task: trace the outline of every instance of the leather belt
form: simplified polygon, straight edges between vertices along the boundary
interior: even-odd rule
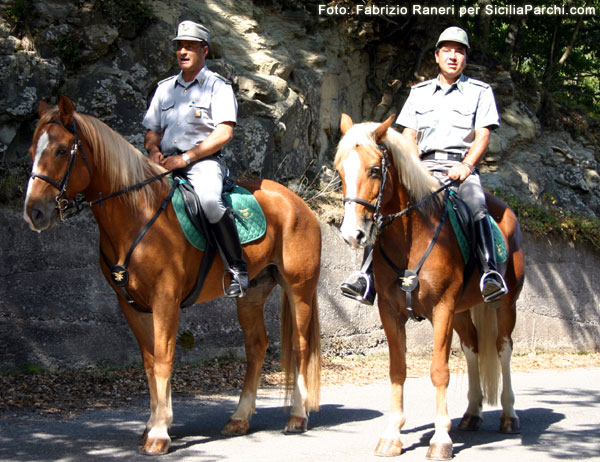
[[[446,152],[444,151],[429,151],[421,154],[421,160],[445,160],[456,161],[460,162],[463,158],[462,154]]]

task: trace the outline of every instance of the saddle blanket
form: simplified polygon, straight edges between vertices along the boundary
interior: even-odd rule
[[[224,199],[234,212],[235,220],[241,244],[246,244],[254,241],[262,237],[266,231],[266,219],[262,210],[258,202],[250,192],[241,186],[235,185],[232,191],[223,194]],[[204,251],[206,247],[206,238],[194,225],[187,214],[182,194],[177,187],[172,199],[172,203],[181,227],[186,237],[191,244],[198,249]]]
[[[458,222],[458,219],[450,201],[447,201],[447,207],[448,215],[456,236],[465,262],[468,262],[470,257],[470,250],[469,243]],[[507,250],[503,236],[498,225],[492,217],[488,215],[492,227],[496,251],[496,259],[497,263],[504,263],[507,259]]]

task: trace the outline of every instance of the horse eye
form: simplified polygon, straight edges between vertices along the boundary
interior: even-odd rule
[[[376,178],[380,178],[381,174],[381,167],[379,166],[374,166],[369,168],[368,173],[369,177]]]
[[[56,157],[62,157],[67,155],[67,150],[65,149],[59,148],[56,152]]]

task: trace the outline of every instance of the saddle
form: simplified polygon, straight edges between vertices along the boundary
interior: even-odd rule
[[[218,249],[210,224],[201,206],[198,196],[184,174],[174,173],[170,180],[177,187],[172,199],[172,204],[183,232],[190,243],[198,249],[204,251],[195,287],[182,303],[182,308],[192,305],[202,290],[203,284],[213,262]],[[253,195],[245,189],[235,184],[231,178],[226,176],[223,183],[223,198],[228,207],[233,210],[236,224],[241,243],[244,244],[258,239],[266,233],[266,220],[263,212]]]
[[[448,216],[454,230],[465,263],[464,280],[464,286],[466,286],[473,274],[477,265],[476,251],[477,239],[474,223],[469,209],[465,202],[458,198],[457,194],[451,190],[449,196],[447,206]],[[498,225],[492,217],[488,215],[494,234],[494,240],[496,244],[496,261],[503,264],[507,259],[507,251],[505,243]]]

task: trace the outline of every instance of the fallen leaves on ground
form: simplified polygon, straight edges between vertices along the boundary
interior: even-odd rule
[[[125,406],[148,398],[146,377],[143,368],[129,368],[120,370],[40,372],[27,374],[0,376],[0,416],[7,413],[26,412],[70,416],[87,409]],[[175,368],[172,380],[173,397],[181,397],[228,392],[241,390],[245,369],[245,361],[230,359],[216,359],[196,364],[180,365]],[[349,357],[345,358],[324,358],[322,368],[322,384],[327,386],[348,383],[359,385],[388,380],[388,357]],[[511,365],[513,371],[534,371],[540,369],[600,368],[600,353],[584,354],[569,353],[563,354],[547,353],[514,356]],[[283,387],[284,377],[277,360],[269,358],[264,363],[261,387],[266,388]],[[420,377],[429,375],[430,357],[407,355],[407,377]],[[451,373],[466,373],[466,366],[462,354],[453,354],[449,361]]]

